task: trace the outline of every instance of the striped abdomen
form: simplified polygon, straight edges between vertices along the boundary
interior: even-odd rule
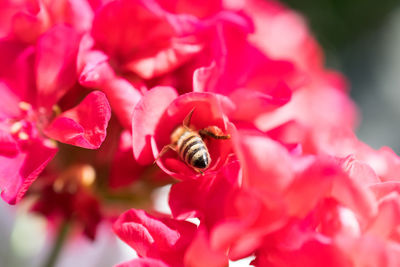
[[[208,167],[211,161],[207,148],[201,137],[195,131],[185,130],[179,138],[177,142],[178,153],[183,161],[192,166],[199,169],[204,169]]]

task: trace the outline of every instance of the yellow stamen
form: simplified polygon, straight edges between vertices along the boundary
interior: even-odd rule
[[[17,121],[19,122],[16,122],[11,125],[10,132],[13,134],[15,134],[21,130],[22,126],[23,126],[21,122]]]
[[[19,103],[19,108],[22,110],[27,111],[31,109],[32,109],[32,108],[31,104],[30,104],[26,102],[22,101],[20,102]]]
[[[50,148],[57,148],[57,142],[51,139],[47,139],[45,140],[44,141],[44,145]]]
[[[83,185],[88,187],[92,185],[94,182],[96,177],[96,173],[94,168],[92,166],[88,165],[84,165],[81,169],[81,181]]]
[[[62,112],[61,108],[57,105],[53,105],[52,109],[54,113],[56,116],[62,113]]]
[[[29,139],[29,135],[27,133],[23,132],[19,132],[18,134],[18,138],[22,140],[28,140]]]

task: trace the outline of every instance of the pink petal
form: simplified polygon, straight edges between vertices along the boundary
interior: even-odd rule
[[[274,198],[279,197],[292,181],[294,177],[293,166],[290,156],[286,148],[261,133],[253,131],[239,131],[232,136],[235,146],[235,151],[242,164],[243,170],[243,184],[247,187],[256,188],[268,196]]]
[[[8,132],[1,129],[0,130],[0,155],[8,157],[15,157],[19,151],[18,144],[14,139],[12,135]]]
[[[310,210],[314,208],[319,201],[324,198],[331,192],[332,188],[333,182],[339,175],[343,175],[339,167],[326,160],[317,160],[300,173],[289,187],[286,193],[285,198],[288,203],[288,211],[293,215],[302,218],[310,212]]]
[[[196,236],[187,250],[184,257],[185,266],[198,267],[208,266],[211,267],[221,267],[228,266],[228,259],[224,251],[219,251],[213,250],[210,246],[206,229],[201,227],[197,232]]]
[[[90,30],[92,23],[94,13],[88,1],[84,0],[61,0],[57,1],[50,1],[46,3],[49,14],[54,21],[55,19],[55,23],[66,23],[73,26],[78,32],[82,32]]]
[[[393,233],[396,232],[396,229],[400,223],[400,199],[399,201],[400,193],[394,192],[384,198],[379,205],[378,210],[377,216],[371,220],[370,224],[368,227],[366,232],[371,233],[384,239],[390,238]]]
[[[3,120],[19,116],[21,111],[20,110],[18,106],[20,99],[15,93],[7,84],[0,80],[0,119]]]
[[[316,239],[317,240],[311,240],[307,242],[300,248],[296,250],[280,251],[276,249],[269,249],[267,248],[258,254],[254,262],[255,266],[285,267],[289,266],[294,267],[319,267],[323,266],[328,267],[349,267],[353,266],[352,263],[345,253],[341,251],[336,247]],[[380,265],[371,265],[374,266],[382,266]]]
[[[77,146],[90,149],[98,149],[106,137],[106,129],[111,116],[111,109],[103,92],[97,91],[89,93],[80,104],[56,117],[44,131],[46,135],[58,141]]]
[[[145,169],[143,166],[138,164],[134,159],[132,155],[132,136],[130,131],[126,130],[121,133],[118,149],[113,158],[112,161],[109,179],[109,185],[111,189],[123,188],[130,185],[139,179],[143,173]]]
[[[174,1],[168,0],[160,0],[159,3],[165,8],[169,11],[175,13],[191,14],[195,16],[200,18],[210,16],[216,13],[222,9],[222,1],[218,0],[205,1],[203,0],[178,0],[180,1],[172,0]]]
[[[129,82],[127,80],[116,75],[114,71],[108,63],[108,57],[102,52],[95,50],[85,51],[85,45],[90,45],[90,40],[87,35],[84,37],[81,43],[79,59],[79,64],[80,74],[79,81],[81,85],[95,89],[102,90],[106,95],[114,112],[123,126],[127,129],[131,129],[132,113],[134,108],[143,95]]]
[[[1,197],[10,204],[15,204],[21,199],[29,187],[55,155],[58,149],[52,146],[46,145],[46,140],[31,140],[31,141],[25,151],[19,153],[12,157],[1,155],[0,158],[0,181]]]
[[[172,266],[182,266],[183,253],[192,239],[196,230],[196,226],[188,222],[175,220],[161,216],[159,218],[150,215],[141,210],[137,210],[131,209],[120,216],[114,224],[113,229],[114,231],[119,237],[136,251],[140,257],[150,257],[160,259],[167,263],[172,264]]]
[[[118,0],[105,4],[97,13],[93,22],[92,35],[99,47],[109,55],[120,60],[126,60],[125,57],[129,57],[138,52],[149,48],[153,49],[161,45],[158,41],[162,41],[165,45],[165,39],[173,35],[174,31],[165,19],[162,9],[158,7],[156,1],[126,0]]]
[[[202,43],[195,38],[187,37],[190,31],[194,30],[197,19],[191,16],[170,14],[164,10],[154,1],[134,1],[120,0],[109,3],[99,10],[94,20],[92,34],[99,48],[115,59],[123,69],[133,71],[142,78],[147,79],[155,77],[173,70],[199,52],[202,48]]]
[[[166,109],[173,100],[177,97],[177,93],[175,89],[171,87],[163,87],[159,86],[152,89],[146,93],[136,106],[133,112],[132,121],[133,154],[137,161],[142,164],[148,164],[154,161],[150,143],[150,136],[154,135],[154,133],[161,117]]]
[[[150,79],[164,74],[174,70],[180,65],[187,61],[200,51],[201,51],[202,47],[200,44],[193,44],[187,43],[187,44],[182,41],[182,43],[175,41],[168,47],[162,50],[155,51],[151,51],[151,54],[145,57],[142,57],[138,59],[133,59],[127,64],[123,67],[134,72],[138,74],[141,78],[146,79]]]
[[[116,267],[173,267],[169,265],[168,265],[162,261],[157,259],[147,258],[138,258],[140,259],[136,259],[126,262],[113,266]]]
[[[359,181],[355,180],[350,177],[346,175],[339,176],[340,179],[336,179],[333,185],[331,195],[335,198],[341,203],[351,209],[360,216],[360,218],[367,220],[377,213],[377,206],[375,197],[372,192],[367,186],[363,184]]]
[[[20,40],[27,43],[34,43],[37,39],[43,32],[43,31],[47,25],[42,16],[42,18],[36,14],[34,14],[23,12],[19,12],[14,15],[12,22],[12,31],[15,36]]]
[[[230,115],[233,119],[246,121],[250,121],[255,118],[261,114],[272,110],[284,105],[290,101],[292,92],[290,88],[283,82],[279,82],[274,90],[276,92],[270,92],[273,94],[268,94],[261,91],[252,90],[246,89],[240,89],[233,92],[230,96],[232,100],[236,105],[237,109]]]
[[[375,195],[377,199],[380,199],[393,192],[396,192],[400,194],[400,181],[386,181],[388,182],[383,182],[370,185],[369,187]]]
[[[37,43],[36,52],[36,84],[38,92],[38,105],[50,108],[57,102],[76,81],[76,61],[79,45],[80,38],[73,28],[60,25],[54,27],[41,36]]]

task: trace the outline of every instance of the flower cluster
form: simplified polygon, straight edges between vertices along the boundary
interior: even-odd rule
[[[21,0],[0,3],[0,127],[0,186],[2,199],[11,204],[18,203],[24,196],[33,198],[32,211],[43,214],[52,223],[71,222],[91,238],[95,238],[97,225],[102,220],[112,220],[115,234],[135,250],[140,258],[118,265],[123,266],[227,266],[229,262],[252,256],[254,266],[330,266],[345,267],[368,266],[391,267],[400,266],[400,158],[388,148],[374,150],[358,140],[353,133],[357,120],[356,108],[349,98],[346,80],[339,73],[325,69],[321,49],[308,30],[302,17],[273,0],[215,0],[211,1],[185,0]],[[169,196],[170,215],[152,210],[150,195],[155,187],[173,183]],[[117,214],[128,207],[136,207],[125,212],[117,218]]]

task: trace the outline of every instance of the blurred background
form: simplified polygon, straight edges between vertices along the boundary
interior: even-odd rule
[[[390,146],[398,155],[400,151],[400,20],[400,0],[301,0],[281,0],[287,5],[302,14],[308,22],[310,28],[324,49],[328,67],[341,71],[350,81],[352,98],[358,105],[361,117],[361,121],[357,134],[360,139],[376,149],[385,146]]]
[[[324,49],[328,67],[341,71],[349,79],[351,86],[351,95],[359,107],[361,117],[361,121],[357,134],[361,140],[377,149],[383,146],[390,146],[398,155],[400,152],[400,1],[396,0],[282,0],[288,6],[304,15],[312,31]],[[0,267],[41,266],[48,253],[51,236],[46,235],[45,223],[41,218],[25,212],[23,207],[16,210],[0,200]],[[68,246],[59,259],[58,267],[64,267],[75,266],[78,261],[80,266],[88,266],[107,267],[134,257],[132,250],[119,241],[106,230],[110,225],[104,225],[99,230],[100,234],[93,244],[86,240],[81,240],[73,246]],[[249,259],[235,265],[238,266],[248,265]],[[162,198],[159,203],[167,203]],[[78,254],[80,259],[75,259]]]

